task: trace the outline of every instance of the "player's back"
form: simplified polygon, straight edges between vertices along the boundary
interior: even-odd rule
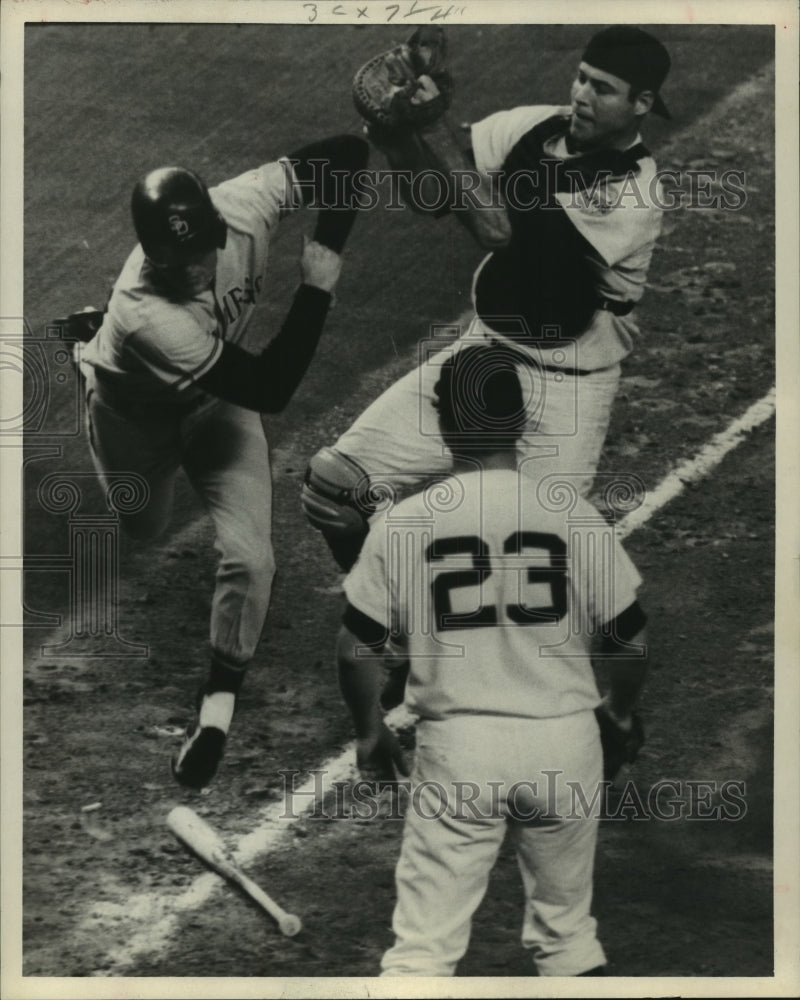
[[[424,717],[437,718],[466,713],[536,717],[556,716],[593,708],[599,699],[589,656],[591,637],[599,623],[610,620],[633,601],[639,576],[619,546],[614,545],[612,529],[591,505],[576,497],[570,512],[545,505],[537,494],[537,483],[511,469],[460,473],[401,503],[372,529],[385,531],[386,572],[391,583],[394,631],[406,635],[411,665],[407,694],[410,705]]]

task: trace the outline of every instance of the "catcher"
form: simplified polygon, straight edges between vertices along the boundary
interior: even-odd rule
[[[539,478],[555,472],[568,478],[585,497],[591,489],[620,376],[620,362],[631,351],[637,330],[631,314],[642,293],[662,217],[655,164],[639,133],[648,113],[669,116],[659,93],[671,61],[660,41],[636,27],[614,26],[591,38],[577,67],[568,105],[534,105],[498,112],[464,130],[453,127],[447,115],[453,91],[443,30],[433,27],[419,28],[407,43],[371,60],[356,74],[353,95],[371,141],[386,155],[407,206],[416,212],[437,216],[453,213],[488,253],[472,279],[475,317],[456,344],[498,344],[517,353],[522,379],[534,382],[526,403],[528,422],[521,444],[523,474]],[[432,400],[443,356],[436,353],[380,396],[335,443],[311,458],[302,500],[309,521],[322,531],[335,557],[345,570],[356,560],[372,511],[368,485],[377,478],[404,494],[451,470],[452,457],[437,430]]]

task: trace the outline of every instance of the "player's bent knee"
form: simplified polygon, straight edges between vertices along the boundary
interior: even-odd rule
[[[276,564],[273,551],[271,546],[264,547],[254,546],[243,557],[243,562],[247,573],[253,583],[267,589],[271,586],[276,572]]]
[[[253,560],[250,567],[251,576],[259,582],[263,587],[270,587],[274,579],[276,571],[276,563],[271,552],[258,560]]]
[[[216,547],[221,554],[217,572],[224,576],[236,575],[247,580],[250,587],[270,587],[276,571],[276,564],[273,547],[268,537],[259,537],[252,533],[242,532],[236,536],[231,532],[224,532],[217,537]]]
[[[370,478],[360,465],[343,453],[329,447],[324,447],[311,458],[306,473],[301,495],[301,504],[308,520],[317,529],[328,535],[360,535],[366,533],[369,515],[371,511],[367,496]]]

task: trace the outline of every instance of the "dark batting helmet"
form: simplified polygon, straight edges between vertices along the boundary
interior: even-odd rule
[[[136,233],[148,259],[157,266],[166,267],[179,266],[191,257],[225,246],[227,231],[225,220],[214,206],[204,182],[192,171],[178,167],[163,167],[150,172],[138,181],[132,193],[131,208]]]

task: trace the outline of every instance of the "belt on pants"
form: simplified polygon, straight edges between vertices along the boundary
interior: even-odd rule
[[[541,370],[575,377],[579,377],[594,374],[605,369],[588,370],[570,367],[545,364],[539,361],[530,354],[517,348],[508,341],[504,339],[502,346],[516,356],[521,363]],[[501,346],[501,342],[492,336],[488,342],[493,346]]]
[[[616,300],[600,297],[597,304],[597,309],[601,311],[608,311],[617,316],[624,316],[629,314],[633,309],[636,303],[631,300]]]
[[[138,416],[156,417],[161,416],[180,419],[187,417],[215,398],[208,393],[202,392],[185,400],[181,398],[181,393],[173,393],[152,401],[142,400],[132,396],[121,394],[118,387],[113,381],[105,377],[101,369],[93,368],[94,377],[91,383],[87,383],[87,402],[93,392],[103,405],[107,406],[125,416],[134,418]]]

